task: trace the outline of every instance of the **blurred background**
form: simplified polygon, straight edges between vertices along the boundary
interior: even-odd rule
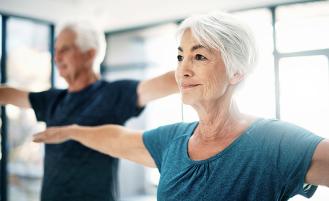
[[[205,0],[201,1],[187,0],[141,0],[137,1],[91,0],[0,0],[0,52],[1,66],[0,81],[9,85],[32,91],[45,90],[52,86],[62,88],[66,86],[64,81],[57,74],[53,60],[53,49],[56,32],[63,23],[70,21],[89,21],[104,31],[108,45],[105,59],[101,67],[102,79],[113,80],[124,78],[141,79],[149,78],[174,69],[176,65],[177,43],[175,33],[178,25],[186,16],[218,10],[227,11],[243,18],[253,28],[260,50],[260,61],[257,68],[237,97],[241,111],[254,115],[280,119],[298,124],[324,137],[329,138],[329,1],[247,0]],[[44,149],[42,145],[31,142],[31,135],[45,128],[44,123],[37,123],[32,110],[21,110],[13,106],[1,107],[1,151],[0,155],[1,161],[0,201],[39,201]],[[150,129],[166,124],[182,121],[197,121],[196,114],[189,107],[182,104],[178,95],[173,95],[150,103],[141,116],[127,122],[127,126],[140,129]],[[149,169],[127,161],[122,160],[120,164],[120,181],[121,201],[154,201],[159,175],[157,169]],[[329,189],[320,187],[311,200],[318,201],[328,201]],[[291,200],[302,201],[307,199],[298,196]]]

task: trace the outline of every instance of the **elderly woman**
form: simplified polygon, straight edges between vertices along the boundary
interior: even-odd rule
[[[256,52],[253,38],[245,25],[230,15],[222,13],[187,18],[181,25],[179,29],[180,37],[180,45],[178,49],[176,77],[184,103],[192,106],[197,111],[200,121],[192,123],[179,123],[158,128],[144,133],[113,125],[94,127],[73,126],[50,128],[34,137],[34,142],[61,143],[67,140],[75,140],[91,148],[112,156],[128,159],[147,166],[158,168],[161,175],[157,195],[159,201],[199,201],[203,200],[216,201],[260,201],[287,200],[297,194],[310,198],[316,189],[316,185],[322,185],[329,186],[329,141],[321,138],[304,129],[291,124],[279,121],[253,117],[240,113],[233,99],[234,92],[251,70],[256,60]]]

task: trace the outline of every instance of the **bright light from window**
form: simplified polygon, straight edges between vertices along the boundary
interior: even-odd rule
[[[327,122],[329,118],[329,82],[328,61],[325,56],[310,56],[308,57],[298,57],[282,59],[280,62],[280,79],[281,87],[280,85],[281,97],[281,119],[290,121],[307,128],[325,137],[329,137],[329,126]]]
[[[276,26],[277,32],[277,47],[280,52],[287,52],[307,50],[321,49],[328,48],[329,40],[329,11],[329,1],[321,1],[319,2],[315,2],[303,4],[292,5],[286,6],[282,6],[277,9],[277,22]]]
[[[281,104],[281,116],[283,120],[290,121],[310,130],[317,134],[327,138],[329,138],[329,127],[328,123],[329,115],[329,82],[328,61],[325,56],[311,56],[307,57],[299,57],[282,59],[280,62]],[[328,188],[320,187],[319,188],[311,200],[318,201],[324,201],[328,200],[329,193],[327,189]],[[298,201],[309,200],[301,196],[297,196],[290,200]]]
[[[273,43],[272,28],[271,15],[268,9],[258,9],[256,10],[252,10],[234,13],[236,15],[245,21],[250,26],[254,33],[255,38],[258,46],[259,52],[259,61],[254,71],[246,81],[241,89],[237,92],[236,96],[236,100],[241,112],[256,116],[262,117],[273,118],[275,117],[275,107],[274,84],[274,65],[272,51],[273,53]]]

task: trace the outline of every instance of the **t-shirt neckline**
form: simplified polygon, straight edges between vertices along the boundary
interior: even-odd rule
[[[100,85],[101,81],[100,79],[98,80],[97,80],[93,83],[92,83],[84,88],[78,91],[70,92],[67,90],[66,90],[68,95],[73,96],[80,94],[86,93],[87,92],[94,88],[96,88]]]
[[[260,122],[264,119],[263,118],[259,118],[252,122],[250,126],[244,130],[240,136],[234,140],[231,144],[221,151],[214,155],[206,159],[200,160],[195,160],[191,159],[188,153],[188,145],[190,138],[194,132],[197,127],[199,122],[194,122],[194,124],[188,131],[187,130],[188,134],[185,141],[184,142],[184,155],[187,160],[191,163],[198,164],[206,163],[216,159],[220,157],[230,150],[240,142],[246,135],[247,134],[257,126],[259,122]]]

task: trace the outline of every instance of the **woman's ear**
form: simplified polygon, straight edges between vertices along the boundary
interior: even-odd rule
[[[236,72],[237,73],[234,73],[233,77],[230,79],[230,83],[233,85],[235,85],[242,81],[244,79],[244,75],[238,72]]]

